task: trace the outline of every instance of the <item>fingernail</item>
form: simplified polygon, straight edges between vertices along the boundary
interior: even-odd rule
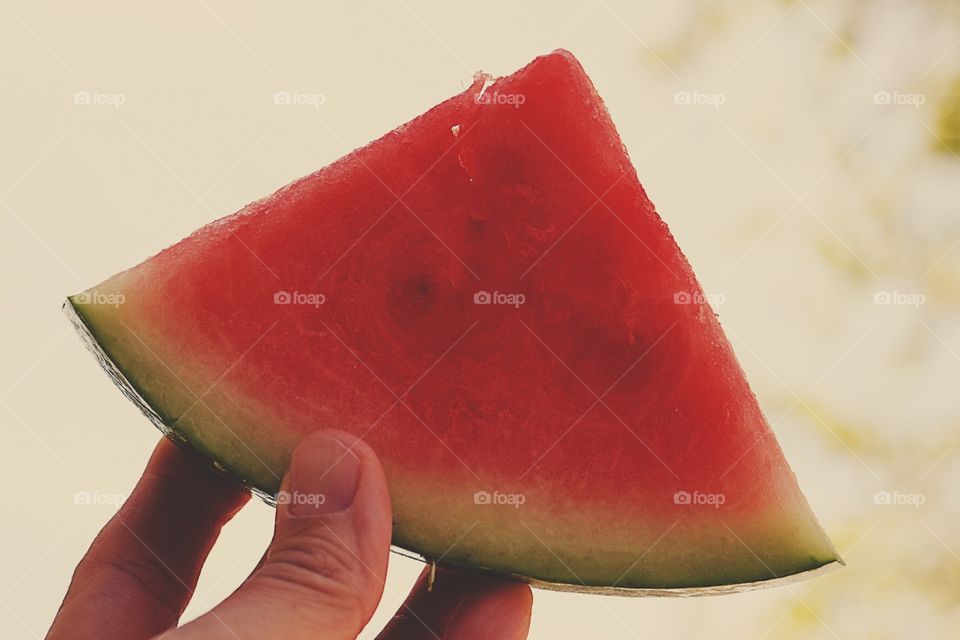
[[[278,495],[278,503],[286,504],[289,515],[296,518],[306,518],[336,513],[346,510],[352,505],[357,490],[360,472],[360,460],[343,442],[332,436],[317,434],[311,436],[299,445],[293,455],[287,488]]]

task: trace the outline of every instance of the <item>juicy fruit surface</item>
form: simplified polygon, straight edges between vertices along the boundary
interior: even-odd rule
[[[558,51],[483,89],[483,77],[470,88],[360,150],[215,224],[72,301],[103,350],[169,427],[256,488],[274,492],[296,442],[313,429],[332,427],[353,431],[375,447],[387,472],[395,513],[395,543],[429,557],[560,583],[637,588],[684,588],[760,581],[818,568],[837,556],[811,513],[692,271],[646,195],[593,86],[571,54]],[[122,305],[98,304],[108,293],[123,293]]]

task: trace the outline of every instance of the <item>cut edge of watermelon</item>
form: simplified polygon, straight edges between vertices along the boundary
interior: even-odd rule
[[[818,567],[782,576],[756,581],[733,584],[693,587],[659,588],[626,587],[586,585],[579,585],[568,583],[547,582],[522,576],[510,576],[516,579],[527,583],[534,587],[550,591],[631,597],[643,597],[647,596],[684,598],[689,597],[726,595],[787,585],[829,573],[845,565],[845,561],[839,558]]]
[[[761,580],[730,584],[681,587],[625,587],[545,581],[534,577],[510,573],[483,567],[462,565],[447,561],[439,564],[471,571],[489,572],[551,591],[632,597],[652,596],[661,597],[687,597],[731,594],[784,585],[825,574],[846,564],[834,548],[834,559],[822,564],[788,574]],[[68,296],[61,308],[86,348],[115,385],[167,439],[182,447],[196,450],[209,460],[217,471],[237,481],[268,505],[276,507],[276,497],[251,483],[240,473],[223,465],[214,454],[182,434],[172,425],[168,424],[154,408],[144,392],[135,385],[105,350],[73,301]],[[392,545],[391,551],[401,556],[427,563],[434,561],[413,549]]]
[[[144,394],[118,366],[102,346],[72,301],[69,296],[62,304],[62,311],[68,319],[86,348],[93,356],[110,379],[126,398],[131,401],[152,424],[166,437],[178,445],[189,447],[198,451],[211,460],[216,469],[241,482],[245,488],[259,497],[269,504],[275,506],[275,497],[260,489],[249,482],[217,461],[212,452],[207,451],[182,435],[172,426],[167,424],[151,404]]]
[[[720,596],[783,586],[828,574],[847,565],[838,553],[835,559],[819,566],[789,574],[761,580],[731,584],[688,587],[622,587],[547,581],[519,574],[508,573],[450,562],[436,563],[440,566],[474,572],[491,573],[544,590],[566,593],[580,593],[588,595],[599,595],[625,597],[643,597],[684,598],[706,596]],[[390,551],[400,556],[427,564],[431,564],[432,560],[405,548],[394,545]]]

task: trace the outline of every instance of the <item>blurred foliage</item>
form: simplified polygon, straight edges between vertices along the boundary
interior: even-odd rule
[[[714,55],[740,22],[763,25],[788,10],[768,35],[768,55],[794,51],[803,41],[810,65],[797,79],[828,131],[817,132],[827,144],[795,151],[795,163],[816,165],[820,148],[834,149],[836,165],[821,186],[820,198],[799,234],[784,240],[783,253],[830,308],[830,325],[818,326],[812,321],[797,331],[798,358],[826,363],[848,356],[847,380],[835,372],[801,400],[787,393],[772,403],[795,421],[823,466],[815,481],[834,487],[833,537],[849,565],[829,576],[791,589],[781,608],[768,610],[758,633],[765,638],[906,638],[957,639],[960,627],[960,535],[960,405],[956,389],[960,378],[960,2],[887,3],[850,0],[838,3],[777,0],[697,9],[681,36],[664,50],[670,64],[682,65]],[[877,290],[923,294],[926,302],[913,308],[870,304]],[[873,322],[880,326],[858,353],[846,356],[837,334],[856,336]],[[875,491],[918,493],[925,499],[920,506],[877,503]],[[770,159],[789,138],[757,142],[757,158]],[[876,92],[923,99],[920,104],[877,102]],[[775,208],[743,233],[752,239],[763,233]],[[849,149],[851,143],[872,122],[876,123],[864,144]],[[784,55],[784,74],[798,73],[789,56]],[[784,310],[813,318],[814,312],[799,307]],[[791,242],[804,247],[793,254]]]
[[[937,149],[960,156],[960,74],[955,79],[938,107],[936,132],[940,143]]]

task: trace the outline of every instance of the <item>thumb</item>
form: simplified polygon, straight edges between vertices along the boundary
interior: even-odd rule
[[[340,431],[323,431],[310,435],[296,448],[279,494],[274,537],[261,565],[239,589],[216,608],[175,632],[175,638],[280,638],[295,640],[302,638],[356,638],[373,613],[383,592],[391,536],[391,508],[383,471],[372,449],[356,437]]]

